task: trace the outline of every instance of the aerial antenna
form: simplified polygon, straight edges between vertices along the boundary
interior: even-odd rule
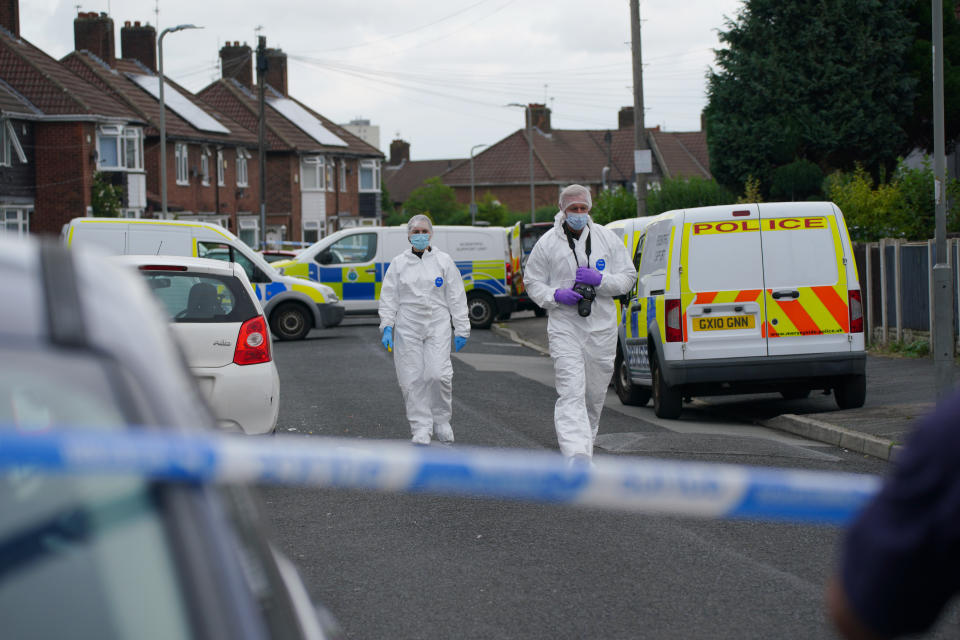
[[[548,100],[547,93],[548,95],[548,87],[549,85],[545,83],[544,86],[544,101],[545,105]]]
[[[159,30],[159,0],[155,0],[155,21],[158,32]]]

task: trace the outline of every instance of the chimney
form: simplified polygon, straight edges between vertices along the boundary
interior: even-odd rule
[[[238,41],[228,42],[220,49],[221,73],[223,78],[233,78],[248,88],[253,88],[253,76],[252,49],[245,43],[241,46]]]
[[[390,145],[390,156],[389,165],[398,165],[410,160],[410,144],[400,139],[394,139]]]
[[[620,109],[618,113],[618,128],[622,130],[623,129],[633,128],[635,126],[634,119],[634,110],[633,106],[625,106]]]
[[[537,128],[543,133],[551,133],[551,125],[550,118],[551,110],[543,104],[530,103],[528,113],[532,120],[532,126]]]
[[[288,95],[287,68],[287,55],[280,49],[269,48],[265,50],[265,55],[267,59],[267,70],[264,76],[265,83],[286,96]]]
[[[156,43],[157,34],[154,27],[148,24],[142,26],[138,20],[132,25],[127,20],[121,30],[121,44],[122,58],[137,60],[152,71],[157,72]]]
[[[75,50],[86,50],[98,57],[111,67],[115,65],[114,21],[104,12],[98,14],[94,12],[80,12],[74,22],[75,44]]]
[[[19,0],[0,0],[0,26],[8,30],[15,36],[19,38],[20,34],[19,19]]]

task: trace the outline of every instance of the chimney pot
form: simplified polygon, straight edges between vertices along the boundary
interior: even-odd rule
[[[129,27],[131,26],[131,22],[128,20],[129,21],[125,21],[124,25],[125,27]]]
[[[141,26],[141,22],[139,21],[135,21],[135,23],[134,23],[136,27],[140,27]]]

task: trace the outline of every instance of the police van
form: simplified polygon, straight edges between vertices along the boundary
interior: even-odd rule
[[[308,279],[331,287],[340,298],[348,314],[376,314],[382,281],[391,260],[401,252],[410,250],[406,226],[389,227],[359,227],[340,230],[324,238],[302,251],[295,259],[272,263],[285,275]],[[467,294],[468,312],[472,328],[489,328],[495,319],[508,317],[514,308],[513,291],[514,270],[520,262],[514,260],[510,250],[511,238],[504,227],[438,226],[434,227],[431,245],[449,254],[459,268]]]
[[[213,223],[170,221],[142,219],[96,218],[75,218],[63,227],[62,236],[67,245],[95,245],[110,253],[133,254],[195,256],[235,262],[242,266],[255,289],[274,336],[281,340],[302,340],[311,329],[337,326],[342,320],[345,310],[334,291],[328,286],[282,275],[242,241],[225,228]]]
[[[623,302],[614,383],[622,403],[644,406],[652,396],[657,417],[675,418],[680,415],[684,397],[774,391],[789,399],[806,397],[813,389],[832,392],[840,409],[863,406],[866,390],[862,301],[852,246],[841,211],[831,202],[790,202],[717,206],[670,211],[650,218],[640,235],[633,256],[639,275],[635,290]]]

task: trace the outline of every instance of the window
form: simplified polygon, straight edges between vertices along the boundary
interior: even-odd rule
[[[239,147],[237,150],[236,169],[237,177],[237,187],[248,187],[248,161],[251,157],[250,153],[245,148]]]
[[[115,170],[139,170],[143,168],[142,142],[142,132],[140,128],[130,127],[122,127],[118,125],[101,125],[97,131],[98,168],[102,169]]]
[[[0,166],[11,166],[15,156],[20,163],[26,163],[27,159],[12,124],[9,120],[0,121]]]
[[[225,173],[226,163],[224,159],[222,149],[218,149],[216,154],[217,174],[217,182],[218,186],[225,186]]]
[[[241,240],[250,247],[256,249],[259,245],[259,220],[252,218],[243,218],[238,220],[238,235]]]
[[[359,191],[380,191],[380,168],[379,161],[371,160],[364,160],[360,162],[359,179]]]
[[[301,159],[301,183],[303,191],[310,191],[325,190],[325,167],[324,158],[320,156],[308,156]]]
[[[346,236],[334,243],[327,249],[319,253],[316,259],[322,264],[338,264],[363,263],[372,261],[376,255],[377,233],[357,233]]]
[[[325,179],[327,191],[335,191],[334,172],[334,163],[332,159],[329,159],[326,163],[325,168],[326,179]]]
[[[346,163],[345,159],[341,159],[339,163],[339,187],[341,192],[346,192],[347,188],[346,171]]]
[[[307,243],[316,243],[319,239],[319,233],[320,225],[319,221],[303,221],[302,230],[303,241]]]
[[[20,236],[26,236],[29,232],[29,223],[30,217],[33,212],[32,207],[22,207],[20,208],[0,208],[0,232],[4,232]]]
[[[210,186],[210,174],[209,161],[211,153],[208,147],[203,146],[201,150],[201,166],[200,170],[201,176],[201,182],[203,186]]]
[[[188,146],[184,143],[175,143],[175,150],[176,176],[176,183],[179,185],[189,185]]]

